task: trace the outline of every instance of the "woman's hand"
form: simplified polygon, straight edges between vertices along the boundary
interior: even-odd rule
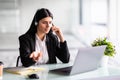
[[[42,56],[42,52],[33,52],[30,54],[30,58],[31,58],[35,61],[37,62]]]
[[[60,40],[60,42],[64,42],[64,39],[63,34],[60,29],[60,28],[53,25],[52,27],[52,31],[54,31],[59,38]]]

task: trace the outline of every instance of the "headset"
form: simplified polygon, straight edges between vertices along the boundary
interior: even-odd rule
[[[38,25],[37,18],[36,20],[36,15],[35,18],[35,23],[34,23],[36,27]]]
[[[35,20],[35,26],[39,25],[38,24],[37,20],[36,22]]]

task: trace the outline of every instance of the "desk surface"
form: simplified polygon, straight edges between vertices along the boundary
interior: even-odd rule
[[[110,76],[108,77],[115,76],[120,76],[120,68],[111,66],[106,66],[108,67],[101,67],[93,71],[85,72],[86,73],[81,73],[76,75],[68,76],[56,74],[47,72],[43,72],[39,73],[40,77],[41,78],[37,80],[79,80],[77,79],[82,80],[87,80],[88,78],[92,78],[105,77]],[[3,78],[2,80],[31,80],[25,77],[27,76],[18,75],[5,72],[4,71]],[[63,63],[59,64],[48,64],[39,66],[39,67],[43,67],[48,69],[51,70],[57,68],[64,67],[72,65],[72,63],[62,64]]]

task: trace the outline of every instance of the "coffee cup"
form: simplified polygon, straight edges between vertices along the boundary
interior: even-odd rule
[[[2,79],[3,75],[3,62],[0,61],[0,79]]]

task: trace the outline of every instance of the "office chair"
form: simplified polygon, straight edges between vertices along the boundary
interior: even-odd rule
[[[19,66],[20,56],[17,57],[16,67],[18,67]]]

